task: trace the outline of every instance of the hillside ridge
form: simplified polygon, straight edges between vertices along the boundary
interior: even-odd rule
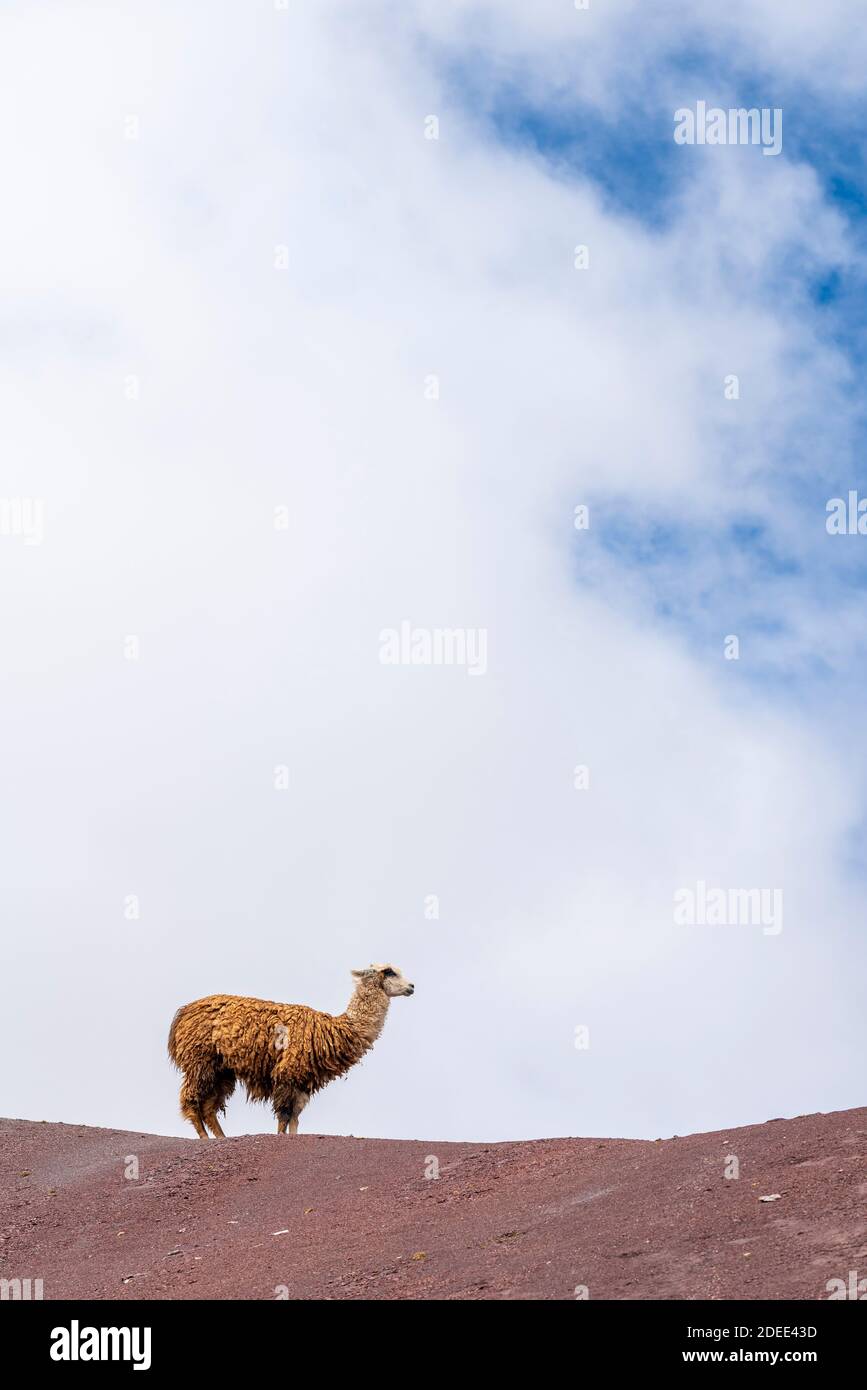
[[[829,1298],[829,1281],[867,1276],[867,1107],[661,1140],[574,1138],[467,1143],[304,1135],[256,1135],[208,1141],[40,1121],[0,1120],[0,1279],[41,1279],[44,1298],[143,1299],[646,1299]]]

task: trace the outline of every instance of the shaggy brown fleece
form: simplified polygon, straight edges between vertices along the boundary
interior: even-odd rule
[[[180,1097],[182,1115],[191,1121],[200,1137],[207,1138],[206,1126],[223,1138],[218,1119],[239,1080],[252,1101],[272,1101],[280,1132],[296,1132],[298,1116],[312,1094],[349,1070],[372,1047],[382,1029],[395,982],[403,977],[391,966],[380,966],[356,973],[356,990],[345,1012],[335,1016],[304,1006],[226,995],[212,995],[181,1007],[173,1018],[168,1039],[169,1056],[184,1074]],[[407,984],[404,992],[411,994],[413,987]]]

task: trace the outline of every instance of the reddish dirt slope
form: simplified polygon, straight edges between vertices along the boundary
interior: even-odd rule
[[[45,1298],[274,1299],[284,1287],[290,1298],[365,1299],[437,1298],[570,1299],[582,1284],[595,1299],[827,1298],[826,1282],[855,1270],[867,1277],[867,1108],[661,1141],[570,1139],[495,1144],[386,1141],[318,1136],[257,1136],[205,1142],[55,1124],[0,1120],[0,1278],[43,1278]],[[723,1177],[727,1154],[740,1159],[739,1180]],[[128,1154],[138,1158],[138,1179],[123,1176]],[[430,1155],[439,1161],[439,1179],[425,1178]]]

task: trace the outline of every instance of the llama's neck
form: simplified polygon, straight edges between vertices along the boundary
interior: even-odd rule
[[[357,1032],[366,1050],[372,1046],[379,1036],[383,1028],[390,1001],[379,985],[362,980],[357,985],[344,1014]]]

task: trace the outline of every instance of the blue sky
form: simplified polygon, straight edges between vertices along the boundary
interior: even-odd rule
[[[691,641],[711,643],[721,620],[736,631],[760,637],[767,658],[743,666],[744,677],[786,685],[780,697],[810,697],[796,688],[836,676],[820,653],[803,655],[797,665],[774,662],[773,639],[786,633],[785,606],[801,591],[828,609],[852,595],[859,604],[867,573],[860,541],[826,537],[825,501],[867,482],[863,460],[867,436],[862,387],[865,353],[864,267],[867,178],[862,131],[867,105],[861,92],[842,102],[838,90],[815,88],[811,74],[780,75],[772,62],[758,66],[708,40],[701,46],[673,43],[641,89],[611,110],[581,96],[580,82],[565,91],[544,82],[544,53],[540,57],[541,75],[518,53],[509,64],[491,63],[482,45],[440,55],[446,92],[490,140],[544,165],[557,180],[592,185],[613,217],[636,220],[651,236],[662,236],[676,223],[704,150],[680,148],[672,139],[672,91],[680,106],[780,107],[784,114],[784,160],[814,172],[823,202],[845,225],[846,258],[825,257],[806,233],[759,282],[749,276],[746,292],[771,309],[779,299],[793,308],[816,351],[826,347],[838,355],[851,374],[841,393],[847,418],[846,448],[813,455],[804,466],[787,469],[785,449],[769,448],[759,464],[772,480],[786,523],[780,534],[773,514],[757,515],[736,503],[697,532],[692,519],[672,517],[667,508],[599,496],[607,522],[596,543],[615,566],[639,571],[646,581],[649,600],[658,619],[687,627]],[[759,150],[727,149],[721,157],[755,161]],[[852,675],[862,676],[863,651],[852,652]],[[773,159],[761,173],[770,180],[776,173]],[[732,280],[737,290],[737,253],[732,255]],[[714,573],[698,575],[711,556]],[[762,591],[761,612],[754,611],[756,590]],[[697,575],[694,584],[683,584],[684,572]],[[802,543],[793,545],[793,527]]]

